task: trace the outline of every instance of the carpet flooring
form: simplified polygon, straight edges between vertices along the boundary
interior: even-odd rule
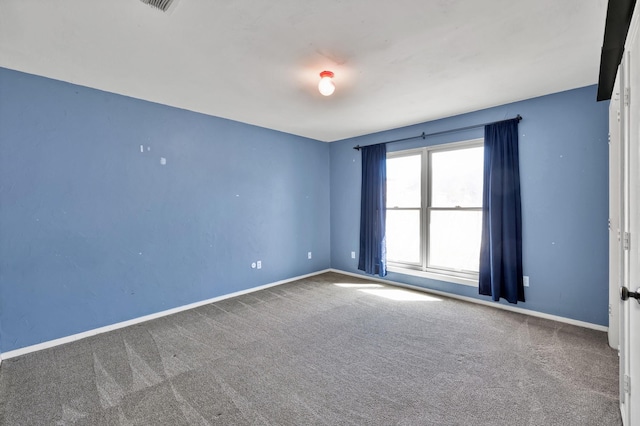
[[[0,424],[7,425],[566,425],[621,425],[618,404],[618,354],[608,347],[605,333],[418,292],[396,288],[335,273],[326,273],[19,357],[3,361],[0,371]]]

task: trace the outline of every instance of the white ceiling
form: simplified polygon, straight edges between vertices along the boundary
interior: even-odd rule
[[[137,0],[0,0],[0,66],[329,142],[597,83],[607,4],[607,0],[331,0],[313,1],[291,0],[176,0],[166,14]],[[316,89],[320,70],[334,70],[336,91],[332,97],[322,97]]]

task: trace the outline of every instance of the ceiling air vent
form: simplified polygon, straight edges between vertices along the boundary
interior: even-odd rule
[[[166,12],[170,6],[172,4],[173,0],[140,0],[144,3],[161,10],[164,12]]]

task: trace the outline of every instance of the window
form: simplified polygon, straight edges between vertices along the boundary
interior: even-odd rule
[[[444,276],[463,279],[451,281],[475,285],[478,278],[482,215],[483,157],[483,142],[481,139],[467,142],[435,146],[414,150],[389,153],[387,157],[387,222],[386,227],[387,259],[391,268],[422,272],[427,276],[440,278]]]

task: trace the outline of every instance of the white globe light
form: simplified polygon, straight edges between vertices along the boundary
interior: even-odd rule
[[[335,86],[331,78],[334,74],[329,72],[325,71],[321,75],[321,79],[318,85],[318,89],[321,94],[325,96],[329,96],[335,92]]]

